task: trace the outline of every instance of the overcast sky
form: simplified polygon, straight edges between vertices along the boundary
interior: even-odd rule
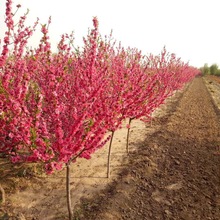
[[[28,24],[33,23],[38,16],[43,24],[47,22],[49,16],[52,16],[52,23],[49,30],[53,49],[60,38],[61,34],[74,31],[75,35],[75,42],[76,46],[82,44],[82,37],[87,35],[88,28],[92,28],[92,17],[97,16],[99,21],[101,36],[108,35],[113,29],[113,37],[125,47],[135,47],[142,50],[143,54],[150,54],[148,53],[158,54],[165,45],[167,50],[174,53],[184,61],[189,63],[194,66],[200,67],[207,63],[210,65],[216,63],[220,66],[220,0],[14,0],[14,5],[21,4],[22,7],[17,15],[22,15],[27,8],[30,9],[28,17]],[[0,0],[0,37],[2,40],[3,34],[5,0]],[[38,44],[38,34],[37,33],[31,42],[35,48]]]

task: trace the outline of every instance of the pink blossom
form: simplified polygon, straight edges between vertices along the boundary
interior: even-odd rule
[[[12,156],[11,159],[12,164],[13,163],[17,163],[21,161],[21,157],[19,156]]]

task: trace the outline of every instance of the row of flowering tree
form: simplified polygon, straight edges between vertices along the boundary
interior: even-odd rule
[[[73,45],[73,35],[63,35],[57,47],[58,53],[52,53],[48,31],[48,25],[41,25],[42,38],[37,48],[33,50],[25,49],[29,39],[38,25],[38,21],[31,27],[25,27],[26,14],[20,17],[19,21],[15,26],[12,10],[12,0],[6,0],[6,7],[5,22],[7,29],[1,42],[0,69],[0,153],[4,153],[13,162],[32,162],[43,163],[47,173],[62,169],[65,165],[67,172],[67,197],[69,218],[72,219],[72,212],[69,187],[70,175],[70,164],[80,157],[89,159],[96,150],[104,146],[107,141],[113,138],[114,132],[121,127],[124,120],[129,118],[128,133],[132,119],[139,119],[148,120],[155,109],[169,96],[175,91],[191,80],[199,71],[183,62],[173,54],[169,54],[164,47],[160,55],[143,56],[137,49],[125,48],[111,40],[111,36],[103,38],[99,33],[97,17],[93,19],[93,28],[84,39],[84,46],[77,50]]]

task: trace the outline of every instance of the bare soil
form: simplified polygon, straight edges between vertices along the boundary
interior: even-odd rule
[[[220,112],[218,108],[219,88],[216,79],[198,77],[182,90],[169,99],[164,106],[154,113],[155,117],[151,126],[140,121],[132,121],[132,130],[130,139],[130,152],[128,156],[125,149],[126,127],[117,132],[113,144],[113,150],[111,160],[111,178],[107,180],[106,175],[107,146],[96,153],[90,161],[80,160],[72,165],[71,192],[74,209],[74,219],[87,220],[118,220],[122,219],[149,220],[174,220],[178,219],[185,220],[220,220]],[[22,165],[13,168],[1,158],[0,163],[0,182],[6,193],[6,203],[0,207],[0,219],[27,220],[40,220],[67,219],[67,214],[65,188],[65,170],[48,177],[37,173],[38,169],[35,166],[35,173],[33,177],[33,166],[21,169]]]

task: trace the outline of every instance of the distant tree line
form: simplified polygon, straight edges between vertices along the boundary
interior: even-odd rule
[[[200,68],[200,69],[202,73],[202,75],[215,75],[220,76],[220,70],[217,64],[213,64],[210,66],[209,67],[207,63],[205,64],[204,65],[204,66]]]

